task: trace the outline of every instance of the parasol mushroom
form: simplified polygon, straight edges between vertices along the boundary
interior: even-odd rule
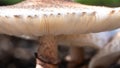
[[[26,36],[32,38],[37,38],[37,41],[38,39],[40,45],[39,45],[37,57],[41,66],[44,68],[53,68],[57,67],[58,62],[57,47],[57,43],[56,36],[61,35],[80,34],[84,33],[88,33],[104,31],[115,29],[120,27],[120,22],[119,24],[120,18],[120,9],[118,8],[110,8],[104,7],[88,6],[70,2],[66,0],[27,0],[15,5],[8,6],[4,6],[0,7],[0,33],[3,34],[16,36],[21,37],[25,37],[26,39]]]

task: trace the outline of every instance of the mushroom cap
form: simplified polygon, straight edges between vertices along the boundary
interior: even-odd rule
[[[120,27],[120,22],[119,24],[120,18],[120,13],[119,8],[110,8],[104,7],[88,6],[71,2],[66,1],[62,0],[27,0],[15,5],[7,6],[0,7],[0,32],[1,34],[5,34],[17,36],[25,36],[36,37],[46,35],[59,35],[63,34],[67,35],[74,34],[88,33],[104,31],[115,29]]]

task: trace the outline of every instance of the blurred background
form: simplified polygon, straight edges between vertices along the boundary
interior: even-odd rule
[[[120,0],[73,0],[80,3],[92,5],[96,5],[105,6],[116,7],[120,6]]]

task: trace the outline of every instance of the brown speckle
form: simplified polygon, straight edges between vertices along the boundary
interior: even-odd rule
[[[15,18],[20,18],[22,16],[20,15],[14,15]]]
[[[94,16],[96,13],[95,11],[90,14]]]
[[[115,10],[113,10],[109,13],[111,14],[115,13]]]
[[[84,16],[86,13],[87,12],[82,12],[82,16]]]
[[[61,13],[58,13],[58,15],[61,15]]]
[[[69,15],[69,12],[67,12],[67,15]]]
[[[41,11],[44,11],[44,9],[41,9]]]
[[[77,13],[73,12],[72,15],[75,15]]]
[[[30,15],[26,16],[29,18],[34,18]]]
[[[7,18],[11,18],[9,16],[5,16]]]
[[[50,15],[51,16],[53,16],[52,12]]]
[[[34,15],[35,18],[39,17],[37,16],[39,15]]]
[[[45,14],[42,15],[45,17],[47,17],[47,15]]]

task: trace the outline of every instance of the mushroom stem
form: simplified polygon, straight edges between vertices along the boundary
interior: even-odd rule
[[[84,59],[84,53],[83,48],[79,47],[74,47],[74,46],[70,48],[70,60],[67,61],[70,61],[68,65],[68,68],[76,68],[76,66],[82,63]]]
[[[42,36],[41,38],[40,36],[39,42],[39,46],[38,50],[37,54],[38,52],[37,57],[37,64],[36,68],[38,68],[39,65],[39,68],[57,68],[57,65],[59,61],[57,60],[59,60],[58,55],[57,46],[56,41],[54,36]]]

